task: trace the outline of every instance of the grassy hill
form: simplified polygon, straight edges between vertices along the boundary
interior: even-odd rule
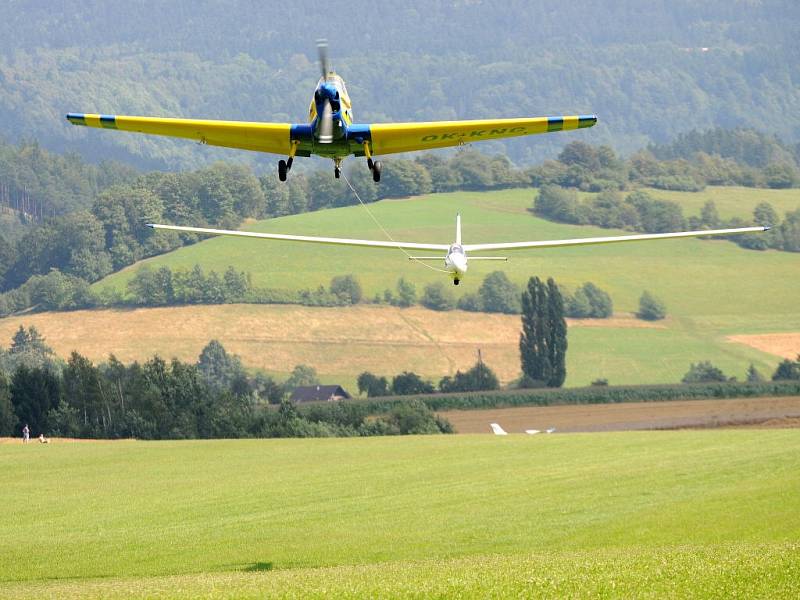
[[[472,263],[464,284],[452,290],[457,295],[476,291],[486,273],[499,267],[521,285],[532,275],[550,276],[570,288],[591,280],[611,294],[617,312],[634,312],[644,288],[665,301],[670,317],[656,328],[630,328],[630,321],[608,321],[571,328],[567,385],[584,385],[602,376],[615,383],[677,382],[692,362],[709,359],[740,378],[751,361],[765,373],[771,371],[786,348],[770,350],[769,344],[759,346],[760,351],[729,341],[731,335],[800,332],[800,315],[795,302],[800,293],[800,254],[747,251],[727,241],[679,240],[674,241],[518,252],[505,264]],[[284,374],[299,362],[313,363],[326,378],[350,381],[364,369],[387,374],[410,368],[435,379],[471,365],[480,346],[487,361],[506,381],[517,376],[518,319],[455,312],[448,315],[387,308],[332,310],[261,306],[248,308],[210,307],[183,308],[171,314],[190,331],[178,336],[168,313],[133,318],[141,311],[115,313],[99,331],[117,329],[134,342],[104,343],[88,325],[93,318],[49,315],[17,317],[2,323],[2,336],[21,323],[37,323],[51,342],[105,354],[132,345],[139,348],[138,359],[154,348],[169,355],[194,356],[209,337],[217,336],[253,366]],[[333,275],[357,273],[368,298],[394,286],[400,275],[415,283],[419,292],[427,284],[447,277],[410,262],[398,251],[323,247],[217,237],[138,264],[98,282],[94,287],[124,290],[127,282],[142,265],[190,268],[195,264],[220,271],[231,265],[251,272],[255,285],[300,289],[327,285]],[[542,239],[613,234],[613,230],[557,224],[534,217],[529,210],[535,190],[511,190],[485,193],[462,192],[379,202],[370,208],[396,239],[423,241],[451,241],[456,211],[462,213],[465,241]],[[363,208],[354,206],[252,223],[251,230],[384,239]],[[687,215],[696,214],[707,199],[715,200],[723,216],[748,216],[759,201],[770,201],[780,213],[800,207],[800,192],[736,188],[710,188],[701,194],[658,192],[683,204]],[[401,348],[387,342],[400,330],[407,332],[409,344]],[[187,355],[186,338],[195,340]]]
[[[0,523],[0,594],[11,597],[323,596],[348,597],[425,594],[444,596],[699,596],[796,597],[800,587],[799,510],[800,476],[796,466],[800,437],[794,430],[523,436],[440,436],[399,438],[64,444],[0,445],[0,500],[6,511]]]
[[[789,276],[800,268],[800,254],[745,251],[726,241],[678,240],[605,246],[524,251],[512,253],[507,264],[471,262],[467,278],[454,292],[458,295],[475,291],[488,272],[500,268],[521,285],[532,275],[552,276],[561,284],[573,287],[590,280],[609,291],[619,311],[635,311],[642,289],[648,289],[664,300],[673,316],[725,315],[796,312],[787,300],[800,294],[800,278]],[[96,289],[112,287],[124,292],[127,282],[142,265],[192,268],[195,264],[222,272],[231,264],[252,274],[254,285],[290,289],[311,289],[328,284],[333,275],[356,273],[368,298],[394,286],[400,275],[416,283],[418,292],[428,283],[448,278],[417,263],[410,263],[401,251],[388,249],[341,248],[218,237],[134,265],[95,284]],[[521,189],[492,192],[460,192],[378,202],[369,208],[395,240],[446,243],[453,241],[456,212],[462,213],[464,243],[528,240],[622,234],[626,232],[593,227],[558,224],[535,217],[529,212],[536,190]],[[245,229],[256,231],[387,239],[361,206],[353,206],[250,223]],[[734,210],[724,201],[729,193],[740,207],[735,214],[748,217],[757,203],[768,199],[780,212],[800,207],[800,190],[779,191],[737,188],[713,188],[701,194],[679,193],[668,197],[687,205],[687,214],[696,214],[707,199],[719,200],[726,216]]]

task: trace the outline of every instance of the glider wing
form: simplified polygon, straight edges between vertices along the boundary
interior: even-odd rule
[[[372,154],[381,155],[461,145],[477,141],[514,137],[591,127],[597,122],[596,115],[579,115],[577,116],[565,116],[507,119],[377,124],[369,125]]]
[[[352,246],[386,248],[443,251],[447,251],[450,247],[446,244],[430,244],[407,242],[381,241],[354,239],[320,237],[238,231],[157,224],[147,224],[150,228],[214,235],[223,235],[286,241]]]
[[[768,231],[769,227],[760,226],[742,228],[665,233],[619,236],[554,240],[504,243],[470,244],[463,245],[463,249],[467,252],[474,251],[509,250],[589,245],[651,240],[720,235],[728,235]]]
[[[291,124],[187,119],[69,113],[66,119],[74,125],[191,139],[209,145],[279,154],[289,154],[291,147]]]

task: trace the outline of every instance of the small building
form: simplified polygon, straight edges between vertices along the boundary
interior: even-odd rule
[[[294,389],[290,399],[295,402],[333,401],[338,401],[351,398],[348,392],[338,385],[316,385],[312,386],[301,386]]]

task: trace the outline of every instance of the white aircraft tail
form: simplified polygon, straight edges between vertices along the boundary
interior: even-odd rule
[[[494,434],[497,435],[507,435],[507,433],[499,424],[495,423],[491,423],[490,425]]]
[[[460,246],[462,244],[461,225],[461,220],[460,213],[458,213],[456,219],[456,235],[455,244]]]

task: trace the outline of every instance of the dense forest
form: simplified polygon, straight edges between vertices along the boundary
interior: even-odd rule
[[[302,121],[318,72],[313,41],[322,35],[329,38],[335,66],[348,81],[357,120],[364,122],[498,117],[595,112],[601,119],[594,130],[482,145],[485,151],[506,153],[516,164],[531,164],[554,154],[573,138],[608,146],[627,154],[651,143],[663,143],[691,129],[754,127],[777,135],[792,146],[800,141],[800,5],[793,0],[677,2],[625,0],[604,3],[513,0],[502,4],[461,0],[411,1],[379,7],[362,0],[351,2],[344,18],[309,26],[308,14],[319,5],[305,2],[263,4],[244,0],[225,2],[135,2],[88,0],[77,11],[53,1],[22,0],[0,4],[0,117],[10,141],[34,138],[53,151],[77,150],[92,160],[121,159],[143,168],[194,168],[228,156],[271,170],[274,161],[261,155],[200,147],[192,143],[109,132],[83,131],[69,126],[62,116],[69,111],[280,121]]]

